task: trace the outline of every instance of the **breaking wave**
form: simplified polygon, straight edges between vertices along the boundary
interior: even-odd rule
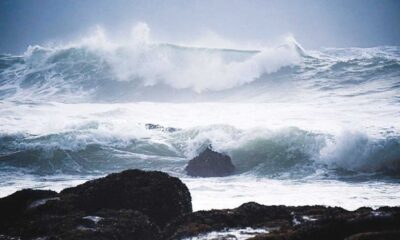
[[[283,93],[295,88],[317,91],[322,94],[327,91],[343,96],[357,96],[399,90],[398,77],[400,73],[400,49],[396,47],[380,47],[364,49],[351,48],[343,49],[327,49],[320,51],[305,51],[293,37],[287,37],[282,43],[275,46],[251,50],[195,47],[156,42],[151,40],[147,25],[139,24],[134,31],[133,37],[130,41],[118,42],[110,40],[100,28],[92,35],[73,43],[55,46],[30,46],[22,56],[0,54],[0,99],[18,101],[98,102],[157,101],[179,102],[198,101],[245,101],[253,99],[255,101],[267,101],[276,96],[285,97]],[[366,84],[361,89],[359,84]]]
[[[108,40],[102,31],[98,31],[95,35],[84,39],[77,43],[53,47],[31,46],[22,56],[0,55],[0,99],[10,98],[20,100],[52,100],[68,102],[97,101],[122,101],[142,99],[142,95],[148,94],[157,95],[160,91],[164,94],[171,90],[186,92],[192,96],[204,92],[231,89],[254,81],[263,75],[277,71],[282,67],[295,65],[300,62],[301,47],[292,39],[288,39],[282,46],[267,48],[260,50],[243,50],[188,47],[164,43],[154,43],[149,41],[147,37],[136,37],[130,43],[117,44]]]
[[[55,46],[30,46],[23,55],[1,54],[0,62],[0,169],[17,168],[39,174],[108,172],[127,168],[156,169],[183,175],[186,162],[210,143],[216,150],[230,154],[239,174],[271,177],[338,176],[365,174],[400,177],[400,127],[398,122],[400,98],[400,46],[383,46],[371,48],[332,48],[316,51],[303,49],[294,38],[288,38],[275,46],[253,49],[200,47],[165,43],[153,41],[149,35],[150,29],[144,24],[139,24],[134,30],[133,38],[124,42],[113,41],[101,30],[76,42]],[[167,123],[173,126],[145,128],[148,122]],[[351,131],[331,131],[333,127]],[[102,112],[91,111],[95,108],[105,108]],[[152,102],[145,105],[137,102]]]
[[[363,174],[399,176],[400,172],[400,138],[394,137],[383,139],[378,139],[354,132],[347,132],[335,137],[329,134],[315,133],[295,128],[289,128],[277,130],[258,129],[240,130],[228,125],[214,125],[189,129],[161,128],[147,128],[143,125],[137,125],[137,132],[125,137],[102,133],[101,126],[91,125],[76,131],[42,136],[12,135],[5,135],[1,137],[1,152],[0,161],[2,167],[15,167],[39,174],[70,173],[87,173],[106,172],[130,168],[153,169],[167,171],[176,174],[184,174],[184,168],[190,158],[194,157],[207,146],[211,144],[215,150],[226,153],[231,156],[239,174],[248,174],[263,177],[303,177],[318,174],[332,172],[336,175],[347,174]]]

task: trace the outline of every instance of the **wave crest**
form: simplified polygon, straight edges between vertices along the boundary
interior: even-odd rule
[[[0,156],[1,166],[11,166],[31,169],[39,172],[54,173],[54,171],[68,172],[75,171],[107,171],[128,168],[139,168],[163,170],[182,173],[188,159],[192,158],[210,144],[218,151],[226,153],[231,156],[233,162],[240,174],[248,174],[263,177],[301,176],[302,177],[324,172],[334,171],[333,176],[342,172],[359,174],[364,173],[380,175],[400,176],[400,138],[394,136],[381,139],[373,138],[361,133],[347,132],[337,136],[326,134],[310,132],[296,128],[287,128],[279,130],[258,129],[240,130],[228,125],[214,125],[171,131],[165,131],[161,129],[148,129],[143,125],[139,125],[129,135],[117,137],[119,133],[108,132],[103,127],[113,129],[112,126],[101,126],[94,124],[78,127],[75,132],[69,132],[39,136],[5,135],[0,138],[2,156]]]
[[[301,47],[293,40],[287,40],[283,46],[251,51],[245,50],[186,47],[170,44],[152,42],[149,38],[149,28],[142,23],[135,28],[132,41],[121,43],[111,41],[102,30],[98,29],[93,36],[87,37],[76,43],[52,47],[30,46],[22,57],[0,56],[1,65],[0,72],[0,96],[11,96],[5,93],[14,92],[14,99],[57,99],[92,99],[107,98],[105,92],[110,89],[113,97],[118,98],[117,94],[136,96],[142,94],[141,90],[150,88],[157,89],[165,87],[178,90],[182,89],[198,93],[210,91],[219,91],[234,88],[252,82],[265,74],[274,72],[285,66],[296,65],[301,61]]]

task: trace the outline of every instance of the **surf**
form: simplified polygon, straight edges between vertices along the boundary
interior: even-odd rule
[[[150,28],[145,24],[140,24],[134,29],[132,38],[121,41],[115,40],[100,29],[89,35],[68,43],[30,46],[22,55],[0,54],[0,187],[5,194],[10,189],[29,187],[60,189],[81,181],[130,168],[165,171],[184,180],[192,190],[198,210],[216,207],[211,201],[216,198],[236,199],[229,202],[230,206],[252,200],[273,204],[294,204],[313,192],[316,187],[324,189],[322,199],[317,200],[318,204],[345,205],[350,208],[367,204],[380,205],[383,199],[393,205],[398,203],[393,199],[400,176],[400,124],[398,120],[399,104],[400,48],[395,46],[381,46],[370,48],[326,48],[315,50],[306,49],[292,36],[270,45],[247,47],[243,45],[209,46],[158,41],[150,36]],[[211,144],[215,150],[229,155],[237,170],[234,176],[221,179],[210,179],[206,188],[201,180],[187,176],[184,170],[187,162]],[[288,200],[269,197],[279,190]],[[264,197],[256,194],[267,185]],[[348,191],[354,191],[358,197],[347,196]],[[247,196],[236,196],[244,190]],[[339,196],[331,196],[333,190]]]

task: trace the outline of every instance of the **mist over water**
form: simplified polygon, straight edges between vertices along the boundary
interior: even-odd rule
[[[94,33],[73,42],[50,46],[30,46],[23,55],[0,54],[0,193],[5,196],[18,188],[33,187],[58,189],[97,176],[129,168],[161,170],[182,178],[193,192],[195,209],[222,207],[211,201],[214,197],[232,199],[228,205],[233,207],[245,201],[257,201],[270,204],[326,204],[354,208],[364,205],[375,206],[400,204],[393,196],[399,193],[400,158],[400,48],[396,46],[383,46],[371,48],[326,48],[318,51],[305,49],[291,36],[284,37],[282,41],[272,45],[241,48],[232,44],[218,47],[160,42],[152,38],[150,29],[146,23],[138,23],[129,38],[114,40],[99,27]],[[218,151],[228,154],[237,168],[237,173],[234,177],[212,179],[188,178],[183,170],[189,159],[211,144]],[[155,129],[148,129],[148,123],[160,125]],[[261,189],[265,189],[261,195],[255,194]],[[352,190],[355,195],[347,196]],[[272,197],[274,192],[281,193]]]

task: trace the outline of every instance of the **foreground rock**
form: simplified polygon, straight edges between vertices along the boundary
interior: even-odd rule
[[[400,207],[383,207],[376,210],[369,208],[361,208],[355,211],[348,211],[338,207],[310,206],[297,207],[277,206],[266,206],[251,202],[234,209],[228,209],[192,212],[190,193],[185,185],[178,179],[161,172],[148,172],[137,170],[128,170],[82,184],[76,187],[65,189],[60,194],[52,191],[30,190],[22,190],[0,200],[0,240],[34,239],[49,240],[126,240],[130,239],[151,240],[172,240],[188,238],[216,231],[229,234],[238,229],[250,228],[255,230],[251,240],[343,240],[400,239]],[[228,237],[219,239],[233,239]]]
[[[223,231],[227,229],[245,229],[247,226],[255,229],[265,229],[270,233],[260,234],[249,239],[256,240],[338,240],[400,239],[400,208],[390,208],[386,207],[375,210],[368,208],[361,208],[355,211],[347,211],[341,208],[335,207],[335,208],[319,206],[290,207],[284,206],[266,206],[255,203],[246,203],[239,207],[234,209],[203,211],[196,212],[182,216],[171,223],[164,231],[166,239],[177,239],[188,238],[194,236],[198,236],[203,233],[214,231]]]
[[[356,234],[349,237],[344,240],[378,240],[376,239],[385,240],[396,240],[400,239],[400,231],[383,231],[379,232],[369,232]]]
[[[17,192],[4,198],[0,198],[0,230],[11,229],[16,226],[21,225],[24,220],[24,216],[27,211],[29,211],[30,207],[35,205],[41,201],[45,201],[45,199],[53,199],[58,195],[57,192],[52,191],[40,190],[25,189]]]
[[[228,228],[242,228],[251,227],[255,228],[262,227],[285,227],[289,226],[292,219],[290,209],[284,206],[266,206],[251,202],[243,205],[235,209],[214,210],[206,211],[200,211],[185,215],[170,223],[165,230],[166,239],[178,239],[195,236],[205,232],[218,231]]]
[[[192,212],[191,197],[187,188],[179,179],[162,172],[148,172],[137,170],[129,170],[119,173],[111,174],[104,178],[90,181],[76,187],[65,189],[59,194],[50,191],[22,190],[0,200],[0,210],[4,210],[0,215],[0,235],[21,237],[23,239],[34,239],[42,236],[48,239],[146,239],[153,240],[162,239],[160,230],[171,220],[184,214]]]
[[[136,239],[155,240],[162,239],[162,236],[159,227],[155,224],[146,216],[140,212],[131,210],[121,210],[117,211],[109,210],[102,210],[97,212],[95,216],[73,215],[68,215],[63,218],[60,224],[53,225],[49,234],[47,234],[49,239],[60,240],[75,240],[79,239],[92,240],[105,240],[114,239],[129,240]],[[52,225],[51,221],[46,223]]]
[[[149,217],[159,225],[163,227],[166,223],[179,216],[186,213],[192,212],[191,197],[188,188],[178,178],[172,177],[165,173],[156,171],[152,172],[147,172],[139,170],[128,170],[123,172],[115,174],[111,174],[104,178],[90,181],[76,187],[66,189],[61,192],[61,200],[57,202],[57,205],[64,204],[69,208],[81,210],[89,214],[101,209],[112,209],[116,210],[125,209],[131,209],[140,211]]]
[[[235,172],[235,166],[233,165],[229,156],[216,152],[212,150],[209,147],[203,151],[200,155],[190,160],[185,170],[186,170],[188,175],[198,177],[221,177],[231,175]]]

